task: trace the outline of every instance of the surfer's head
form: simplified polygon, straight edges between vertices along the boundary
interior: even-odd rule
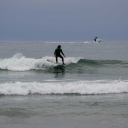
[[[61,48],[60,44],[59,46],[58,44],[58,48]]]

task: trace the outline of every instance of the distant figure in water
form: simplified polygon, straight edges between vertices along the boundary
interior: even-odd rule
[[[55,49],[54,55],[56,57],[56,63],[58,63],[58,57],[60,57],[62,60],[63,65],[65,65],[63,56],[65,57],[64,53],[63,52],[60,45],[59,44],[58,47]],[[60,53],[62,53],[60,54]],[[62,54],[62,55],[61,54]],[[62,56],[63,55],[63,56]]]
[[[99,37],[95,37],[94,39],[95,43],[96,41],[98,38]]]

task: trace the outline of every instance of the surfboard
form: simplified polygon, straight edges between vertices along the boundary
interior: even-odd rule
[[[56,62],[55,66],[65,66],[65,64],[59,63],[57,64]]]
[[[55,65],[56,66],[65,66],[65,64],[61,63],[57,63],[51,60],[46,60],[49,62]]]

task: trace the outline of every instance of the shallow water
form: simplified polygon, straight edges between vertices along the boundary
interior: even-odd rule
[[[103,128],[101,127],[110,128],[115,127],[122,128],[120,127],[126,128],[128,125],[127,121],[128,115],[127,111],[128,103],[128,95],[126,94],[111,94],[107,95],[90,95],[86,96],[70,95],[37,95],[30,95],[26,97],[22,96],[2,96],[0,99],[0,105],[1,103],[0,110],[0,121],[1,127],[7,127],[5,128],[12,127],[14,128],[19,127],[19,128],[26,127],[30,127],[34,128],[36,127],[40,128],[43,127],[50,128],[63,127],[61,128],[69,127],[73,128],[76,127],[85,128],[85,127],[89,128],[93,127],[98,128]]]

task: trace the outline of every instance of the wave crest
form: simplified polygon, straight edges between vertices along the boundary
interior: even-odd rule
[[[49,67],[52,67],[57,66],[56,61],[55,63],[55,58],[53,57],[48,57],[48,56],[36,59],[34,58],[26,58],[26,57],[19,53],[15,55],[11,58],[7,58],[3,59],[0,60],[0,69],[4,70],[19,71],[26,71],[34,69],[37,70],[43,70]],[[68,57],[65,59],[65,63],[68,64],[72,63],[76,63],[82,58]],[[61,59],[59,59],[59,63],[62,64]]]
[[[95,81],[84,81],[66,82],[44,82],[40,83],[36,82],[29,82],[21,83],[23,82],[8,83],[0,84],[0,94],[3,95],[20,95],[37,94],[42,94],[40,95],[49,94],[59,94],[64,95],[71,94],[88,95],[106,94],[124,93],[128,93],[128,81],[121,81],[115,80],[111,81],[105,80],[99,80]]]
[[[55,61],[55,57],[50,57],[46,56],[41,58],[36,59],[34,58],[27,58],[20,53],[19,53],[10,58],[0,59],[0,69],[2,70],[19,71],[37,70],[44,70],[46,71],[50,69],[52,72],[55,68],[55,71],[57,66],[57,69],[62,68],[60,65],[61,65],[62,65],[62,62],[60,58],[58,59],[59,61],[60,66],[58,66]],[[82,71],[86,71],[91,68],[91,69],[96,68],[94,69],[100,68],[115,67],[128,68],[128,62],[124,61],[114,60],[93,60],[85,59],[81,57],[66,57],[65,60],[66,68],[67,72]]]

